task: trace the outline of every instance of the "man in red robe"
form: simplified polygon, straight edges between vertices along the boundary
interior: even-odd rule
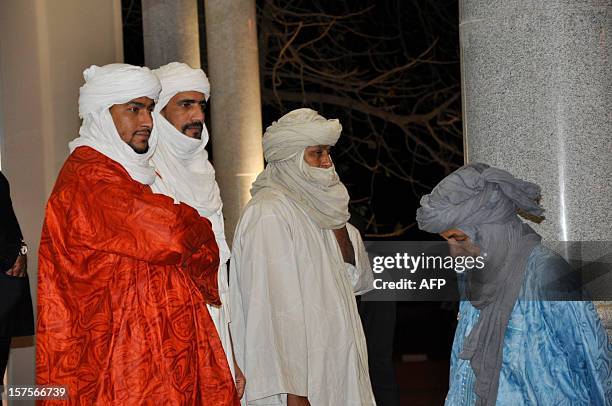
[[[83,121],[79,137],[70,143],[71,154],[62,168],[48,203],[39,254],[37,345],[37,385],[67,385],[70,405],[239,405],[238,398],[222,346],[206,305],[219,303],[217,283],[218,249],[210,223],[190,207],[150,191],[156,173],[149,163],[156,142],[151,113],[160,90],[159,81],[148,69],[119,64],[100,67],[92,66],[84,72],[86,83],[80,90],[79,113]]]

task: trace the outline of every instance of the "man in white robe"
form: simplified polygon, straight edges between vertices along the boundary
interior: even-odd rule
[[[208,305],[209,312],[218,331],[230,369],[235,378],[238,395],[241,397],[244,390],[244,376],[234,361],[228,324],[230,319],[226,304],[228,287],[227,272],[227,262],[230,257],[230,251],[225,239],[221,197],[215,177],[215,171],[208,159],[206,148],[209,137],[204,121],[204,109],[210,95],[210,84],[206,75],[201,69],[194,69],[184,63],[172,62],[153,71],[161,83],[162,89],[153,114],[155,121],[154,131],[158,134],[158,144],[152,161],[158,175],[152,187],[153,192],[169,196],[196,209],[200,215],[210,220],[219,250],[220,262],[218,274],[219,295],[222,303],[221,307]]]
[[[372,288],[372,274],[367,255],[358,231],[348,223],[348,192],[339,179],[329,155],[330,146],[335,145],[341,133],[341,126],[337,120],[327,120],[310,109],[304,108],[290,112],[266,129],[263,140],[264,153],[268,165],[253,184],[252,199],[247,205],[237,226],[230,264],[230,307],[232,315],[231,329],[237,358],[248,381],[245,396],[249,405],[265,405],[362,406],[375,404],[369,377],[366,344],[354,297]]]

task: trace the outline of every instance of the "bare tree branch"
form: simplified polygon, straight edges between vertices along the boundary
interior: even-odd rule
[[[458,51],[444,47],[440,35],[457,28],[454,21],[435,0],[386,2],[384,8],[377,3],[358,0],[351,2],[335,2],[296,0],[258,0],[258,7],[262,77],[262,98],[264,105],[276,108],[280,114],[301,105],[311,106],[328,115],[341,118],[343,133],[342,141],[334,151],[335,162],[345,179],[355,171],[370,177],[367,183],[360,174],[358,182],[351,183],[351,192],[355,197],[350,206],[365,219],[368,236],[391,237],[400,236],[414,226],[398,219],[393,223],[381,222],[373,204],[382,191],[376,187],[381,182],[394,182],[405,187],[417,196],[430,189],[433,176],[423,175],[422,170],[433,171],[444,176],[462,163],[462,126],[458,75],[447,74],[449,67],[457,67]],[[420,43],[411,42],[414,30],[423,30]],[[440,14],[429,18],[424,17],[428,13]],[[418,29],[411,26],[418,23]]]

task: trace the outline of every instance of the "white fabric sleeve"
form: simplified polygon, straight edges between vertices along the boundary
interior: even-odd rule
[[[355,267],[351,264],[347,264],[347,273],[355,295],[361,295],[366,293],[373,289],[373,281],[374,279],[368,255],[359,232],[356,228],[349,223],[347,223],[347,229],[355,254]]]

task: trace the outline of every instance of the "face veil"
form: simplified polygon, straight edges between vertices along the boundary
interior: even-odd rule
[[[349,195],[347,190],[338,177],[334,167],[325,169],[310,167],[304,160],[304,151],[306,147],[316,145],[335,145],[340,135],[342,128],[338,120],[328,120],[321,116],[314,110],[304,108],[290,112],[268,127],[263,139],[264,153],[267,163],[266,169],[256,178],[251,190],[252,197],[265,188],[272,188],[281,192],[300,206],[319,227],[326,229],[338,229],[344,227],[350,216],[348,210]]]

